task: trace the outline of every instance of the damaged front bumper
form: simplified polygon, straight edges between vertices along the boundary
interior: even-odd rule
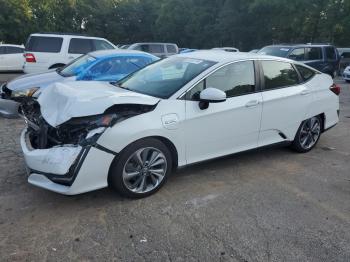
[[[107,187],[108,183],[108,176],[109,168],[113,160],[116,155],[111,152],[104,151],[101,147],[95,145],[75,146],[70,145],[55,147],[47,149],[33,149],[27,129],[22,132],[21,139],[21,145],[25,161],[27,165],[29,174],[28,181],[31,184],[48,190],[67,195],[74,195]]]

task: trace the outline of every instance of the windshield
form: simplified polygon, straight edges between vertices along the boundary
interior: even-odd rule
[[[59,74],[65,77],[77,76],[80,73],[84,70],[89,66],[90,66],[92,62],[96,61],[96,58],[93,57],[89,55],[83,55],[64,67],[62,69],[58,70]]]
[[[288,54],[291,49],[292,48],[286,47],[281,47],[274,46],[276,47],[266,47],[262,49],[258,52],[259,54],[275,56],[280,57],[287,57]]]
[[[118,84],[121,87],[136,92],[164,99],[168,98],[190,81],[204,71],[215,64],[215,62],[205,60],[180,57],[171,57],[152,64],[121,80]]]

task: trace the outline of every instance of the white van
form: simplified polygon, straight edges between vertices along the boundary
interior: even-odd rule
[[[81,35],[50,33],[37,33],[35,34],[31,34],[28,39],[26,44],[24,53],[25,61],[23,69],[25,73],[35,73],[47,71],[49,69],[61,67],[65,65],[74,59],[82,55],[92,51],[110,49],[115,49],[116,47],[109,41],[103,38],[82,36]]]

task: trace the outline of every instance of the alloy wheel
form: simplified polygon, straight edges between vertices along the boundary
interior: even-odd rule
[[[167,161],[165,156],[160,150],[150,147],[142,148],[133,153],[126,162],[123,169],[123,181],[127,189],[135,193],[146,193],[156,188],[160,185],[166,174],[167,170]]]
[[[299,138],[299,140],[300,144],[303,149],[307,150],[313,147],[317,142],[320,136],[321,130],[321,123],[319,118],[318,117],[314,117],[307,120],[303,123],[300,133]]]

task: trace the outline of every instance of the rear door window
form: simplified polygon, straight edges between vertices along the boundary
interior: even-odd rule
[[[93,46],[92,41],[91,39],[73,38],[70,41],[68,53],[73,54],[85,54],[90,52],[93,51]]]
[[[3,46],[0,46],[0,55],[5,54],[6,50],[7,49]]]
[[[299,72],[302,77],[304,81],[307,81],[311,79],[316,74],[315,71],[312,70],[306,67],[299,65],[295,65],[295,66]]]
[[[165,52],[164,47],[164,45],[158,44],[145,44],[141,45],[141,50],[145,52],[152,53],[163,53]]]
[[[321,60],[323,59],[322,52],[322,48],[318,47],[313,47],[311,48],[306,48],[305,51],[306,60]]]
[[[103,40],[99,40],[95,39],[93,40],[94,46],[94,50],[103,50],[114,49],[114,47],[110,44],[107,42]]]
[[[341,57],[346,59],[350,58],[350,52],[343,52],[341,56],[343,56]]]
[[[25,51],[36,52],[38,52],[59,53],[61,50],[63,39],[64,38],[58,37],[53,37],[35,36],[31,36],[28,41],[26,45]]]
[[[265,86],[264,87],[265,90],[269,90],[298,85],[299,83],[299,78],[297,73],[290,63],[277,61],[261,61],[262,69],[263,69]]]
[[[328,60],[336,60],[336,55],[335,48],[331,47],[327,47],[325,48],[326,54],[327,61]]]
[[[6,54],[14,54],[23,53],[24,51],[24,49],[23,48],[8,46],[6,48]]]

